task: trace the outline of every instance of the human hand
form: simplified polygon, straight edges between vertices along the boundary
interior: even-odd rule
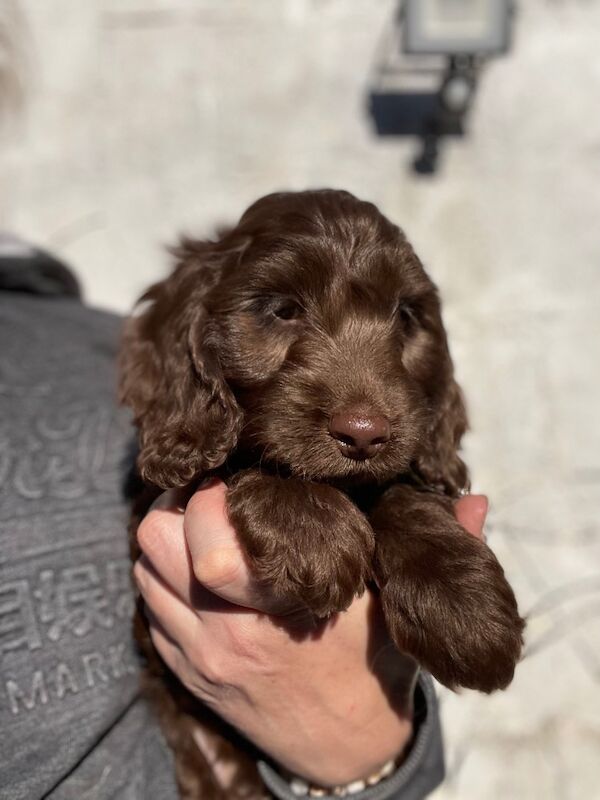
[[[133,570],[146,603],[153,642],[165,662],[193,694],[213,709],[284,767],[318,785],[335,785],[366,777],[403,750],[412,732],[412,696],[418,667],[411,658],[398,653],[389,640],[378,602],[369,592],[354,601],[348,610],[315,627],[298,610],[277,608],[266,591],[254,582],[225,511],[225,486],[218,482],[196,491],[183,512],[174,494],[167,492],[139,527],[138,538],[143,554]],[[456,502],[457,519],[474,535],[481,535],[487,507],[485,498],[470,495]]]

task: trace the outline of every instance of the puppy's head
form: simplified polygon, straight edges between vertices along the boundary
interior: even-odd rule
[[[279,464],[300,477],[337,481],[384,481],[400,473],[414,472],[427,483],[455,495],[466,483],[466,470],[456,451],[467,421],[460,393],[454,379],[436,290],[401,231],[370,205],[338,190],[267,195],[248,209],[237,226],[213,242],[184,241],[176,252],[180,262],[171,276],[145,293],[146,309],[128,323],[121,358],[121,396],[132,407],[141,430],[140,464],[144,478],[163,487],[184,485],[203,472],[218,467],[236,446],[254,454],[258,462]]]

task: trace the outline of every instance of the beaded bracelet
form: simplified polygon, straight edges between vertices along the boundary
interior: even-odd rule
[[[394,772],[396,765],[395,760],[390,760],[378,770],[365,779],[361,780],[356,780],[344,785],[326,788],[314,785],[297,776],[288,776],[290,788],[293,794],[300,797],[325,797],[329,796],[340,797],[344,797],[359,793],[369,787],[379,783],[388,777]]]

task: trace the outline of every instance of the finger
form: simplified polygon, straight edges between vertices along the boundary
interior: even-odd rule
[[[185,650],[192,644],[201,623],[197,614],[177,595],[171,589],[154,569],[147,557],[143,556],[134,564],[133,572],[135,580],[149,612],[161,625],[166,632]]]
[[[468,495],[459,499],[455,504],[455,512],[458,522],[469,532],[480,539],[484,538],[483,530],[488,510],[489,504],[487,497],[483,495]]]
[[[157,651],[165,663],[175,674],[179,675],[186,663],[187,659],[183,652],[173,639],[165,630],[154,614],[148,611],[149,631],[151,639]]]
[[[184,512],[172,504],[167,492],[161,496],[140,524],[137,533],[138,542],[141,550],[163,581],[188,605],[193,605],[195,579],[194,579],[184,533]]]
[[[226,485],[220,481],[215,481],[198,490],[187,505],[184,521],[185,536],[191,559],[193,572],[197,580],[207,589],[229,602],[261,611],[273,611],[273,603],[267,592],[259,586],[250,573],[237,535],[229,521],[226,510]]]

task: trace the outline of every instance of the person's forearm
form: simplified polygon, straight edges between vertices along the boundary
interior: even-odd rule
[[[408,708],[397,708],[406,690],[402,690],[393,698],[393,686],[388,686],[389,698],[376,676],[370,673],[358,677],[353,667],[354,675],[344,675],[343,666],[340,674],[333,681],[304,694],[305,701],[299,709],[295,698],[294,707],[290,706],[285,728],[273,720],[265,719],[262,729],[254,732],[253,740],[281,767],[315,785],[330,787],[368,778],[390,760],[398,761],[412,737],[412,705]],[[313,705],[313,713],[307,713],[307,706]],[[337,693],[331,692],[335,684]]]

